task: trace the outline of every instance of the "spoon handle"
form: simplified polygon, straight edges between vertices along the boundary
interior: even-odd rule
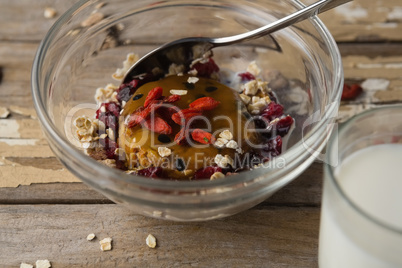
[[[245,33],[232,36],[228,37],[216,38],[210,40],[214,47],[223,46],[229,45],[237,42],[250,40],[258,38],[266,35],[311,17],[312,16],[321,13],[348,2],[353,0],[320,0],[292,14],[275,21],[269,24],[254,30]]]

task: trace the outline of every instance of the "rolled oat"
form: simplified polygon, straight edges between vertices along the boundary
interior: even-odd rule
[[[156,238],[151,234],[149,234],[146,239],[146,243],[148,247],[153,248],[157,247],[156,246]]]

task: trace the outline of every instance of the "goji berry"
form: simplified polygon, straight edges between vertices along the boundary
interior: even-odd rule
[[[204,144],[212,144],[215,142],[215,138],[211,133],[204,131],[200,129],[194,129],[191,134],[193,139],[198,142]]]
[[[217,101],[211,97],[204,97],[197,99],[188,105],[190,106],[188,107],[202,111],[211,110],[217,107],[220,103],[221,102]]]
[[[362,90],[361,86],[357,84],[353,84],[349,86],[350,85],[344,84],[343,90],[341,98],[341,100],[352,100],[356,98],[357,96],[361,94]]]
[[[171,118],[176,123],[183,126],[184,125],[192,118],[196,116],[198,116],[202,114],[200,111],[192,108],[187,108],[173,114]]]
[[[137,125],[143,121],[143,120],[147,119],[150,114],[158,109],[161,105],[162,104],[161,101],[155,100],[154,100],[150,102],[149,106],[145,108],[145,107],[142,106],[137,109],[137,111],[130,115],[129,119],[127,121],[127,127],[131,128]]]
[[[159,99],[161,97],[162,97],[163,92],[163,88],[159,87],[155,87],[150,91],[149,92],[146,98],[144,103],[144,107],[148,107],[148,106],[151,102],[151,101]]]
[[[171,95],[167,97],[164,98],[163,102],[166,103],[173,103],[180,100],[181,98],[181,96],[176,94],[172,94],[174,95]]]
[[[144,125],[145,127],[153,132],[161,134],[171,134],[172,130],[172,129],[166,121],[159,117],[152,117],[154,118],[150,118],[144,121]]]
[[[183,145],[187,143],[188,130],[186,128],[182,128],[176,135],[174,139],[175,142],[179,145]]]

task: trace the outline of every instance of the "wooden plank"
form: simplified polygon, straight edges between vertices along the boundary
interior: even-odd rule
[[[39,41],[43,38],[45,34],[60,15],[66,11],[71,6],[79,0],[36,0],[34,4],[29,0],[1,0],[0,16],[1,20],[0,27],[0,40],[19,41]],[[46,7],[53,7],[58,13],[55,18],[48,19],[44,17],[44,11]]]
[[[0,42],[0,66],[3,76],[0,82],[0,106],[9,106],[13,105],[29,107],[33,108],[32,99],[30,92],[30,73],[34,57],[38,44],[39,43],[15,43],[11,44],[7,42]]]
[[[75,183],[43,183],[27,185],[21,185],[17,187],[6,187],[0,188],[0,204],[111,204],[113,202],[88,186],[80,182]]]
[[[390,40],[395,41],[400,41],[402,37],[401,33],[402,27],[402,3],[398,0],[386,0],[388,1],[376,0],[369,1],[363,0],[356,0],[319,15],[337,42],[374,42]],[[304,0],[306,4],[314,2],[316,0]]]
[[[47,259],[52,262],[52,267],[129,267],[295,267],[317,267],[317,255],[319,208],[282,208],[272,207],[264,209],[253,209],[225,219],[195,223],[182,223],[152,219],[139,216],[120,206],[114,205],[25,205],[13,206],[1,205],[0,210],[0,267],[16,267],[22,262],[33,263],[38,259]],[[113,240],[113,251],[102,252],[99,247],[99,240],[110,236]],[[146,246],[145,239],[149,233],[157,237],[157,248],[151,249]],[[90,233],[95,233],[98,237],[93,241],[87,241],[86,236]]]
[[[353,2],[324,13],[319,16],[324,22],[334,37],[338,41],[355,41],[359,42],[370,41],[382,41],[386,40],[401,41],[402,19],[401,11],[402,5],[399,0],[375,0],[371,1],[361,0],[354,0]],[[21,41],[38,41],[42,39],[55,20],[77,0],[36,0],[34,6],[30,0],[2,0],[1,4],[0,15],[2,22],[0,25],[0,40]],[[50,19],[45,19],[43,15],[45,7],[53,7],[58,13],[57,17]],[[316,0],[304,0],[303,2],[307,4],[314,2]]]

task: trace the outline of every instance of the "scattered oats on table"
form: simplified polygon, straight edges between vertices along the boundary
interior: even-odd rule
[[[36,268],[50,268],[51,266],[51,262],[50,264],[49,260],[37,260],[35,264],[36,266]]]
[[[108,237],[103,239],[99,241],[100,245],[100,249],[103,251],[110,251],[112,248],[112,238]]]
[[[86,239],[89,241],[91,241],[96,237],[94,233],[92,233],[88,235]]]
[[[54,8],[50,7],[46,7],[44,11],[44,17],[48,19],[54,18],[57,14],[57,12]]]
[[[157,247],[156,246],[156,238],[151,234],[149,234],[146,239],[146,243],[148,247],[153,248]]]
[[[10,113],[8,109],[4,107],[0,107],[0,118],[1,118],[3,119],[8,117]]]

